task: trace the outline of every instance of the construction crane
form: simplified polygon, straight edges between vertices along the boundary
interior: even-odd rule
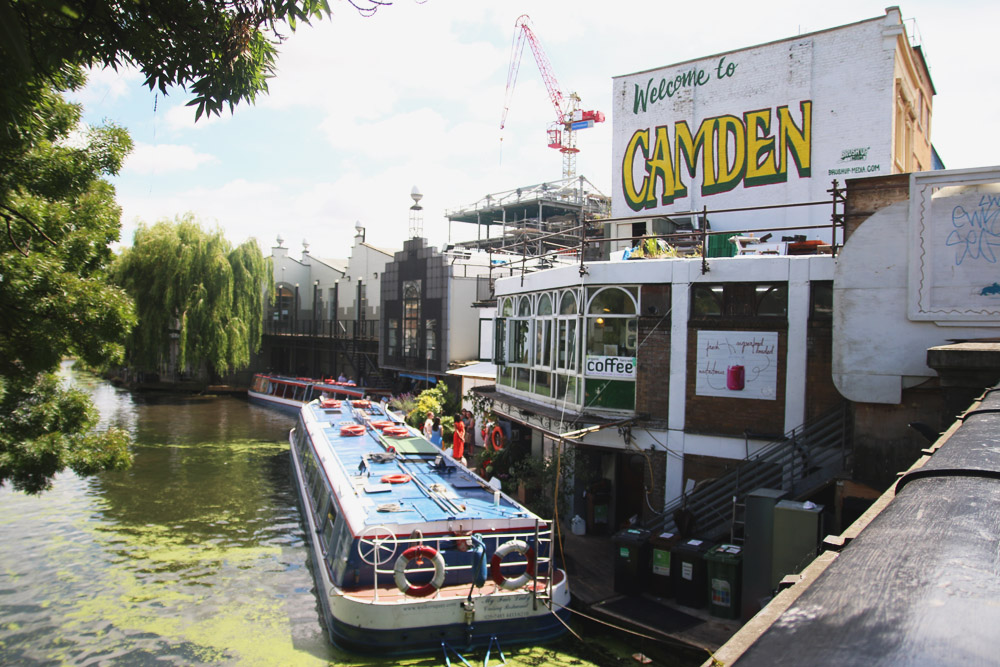
[[[580,97],[574,92],[564,96],[554,74],[550,63],[537,37],[530,27],[530,18],[526,15],[521,15],[515,23],[515,32],[507,81],[505,101],[500,128],[504,128],[516,81],[525,42],[529,44],[556,113],[556,120],[547,128],[548,146],[561,152],[563,165],[562,174],[564,179],[576,176],[576,156],[579,150],[576,146],[576,131],[590,127],[599,122],[604,122],[606,116],[600,111],[584,111],[580,109]]]

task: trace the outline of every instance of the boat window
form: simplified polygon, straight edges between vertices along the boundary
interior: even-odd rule
[[[339,517],[335,524],[334,535],[330,543],[331,545],[336,544],[336,549],[331,548],[328,552],[327,560],[333,575],[334,582],[340,582],[347,563],[350,548],[353,543],[350,532],[347,528],[346,521]],[[333,561],[329,562],[332,555]]]
[[[317,464],[315,475],[311,489],[311,493],[314,507],[318,507],[320,503],[328,494],[324,480],[325,476],[321,468]]]
[[[328,513],[323,516],[324,520],[322,524],[321,534],[322,538],[321,541],[324,554],[326,555],[330,553],[333,538],[335,533],[336,519],[335,515],[332,513]],[[330,506],[330,502],[326,502],[327,506]]]

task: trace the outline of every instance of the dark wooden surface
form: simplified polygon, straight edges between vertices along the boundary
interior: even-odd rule
[[[737,667],[791,665],[1000,665],[1000,392],[995,390],[931,457],[928,463],[902,479],[896,497],[842,552],[802,595],[737,659]]]

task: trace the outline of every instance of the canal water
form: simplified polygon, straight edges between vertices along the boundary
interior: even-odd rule
[[[133,394],[93,377],[64,369],[68,381],[89,392],[102,416],[102,425],[126,428],[134,438],[134,464],[127,470],[82,479],[70,473],[59,475],[52,490],[35,497],[0,488],[0,664],[139,665],[319,665],[444,664],[443,655],[393,662],[341,653],[328,642],[321,623],[289,469],[286,440],[292,417],[250,404],[240,398]],[[570,636],[554,645],[505,651],[509,665],[596,665],[629,663],[636,643],[608,637],[598,642],[580,642]],[[484,655],[471,655],[470,664],[482,664]]]

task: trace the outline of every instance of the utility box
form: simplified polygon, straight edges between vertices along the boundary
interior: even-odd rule
[[[652,536],[649,541],[651,549],[651,589],[654,594],[663,598],[673,597],[675,593],[675,588],[671,570],[672,552],[675,547],[681,540],[679,535],[672,533],[663,533]]]
[[[809,502],[801,502],[782,500],[775,505],[774,511],[771,586],[775,587],[785,575],[798,573],[808,565],[815,557],[823,536],[822,506]]]
[[[745,502],[745,523],[743,553],[743,568],[741,606],[741,619],[746,622],[757,613],[770,598],[773,587],[771,583],[773,538],[774,506],[788,494],[783,490],[760,488],[749,493]]]
[[[741,546],[729,544],[720,544],[706,553],[709,605],[710,612],[713,616],[730,619],[740,618],[740,604],[742,561]]]
[[[672,551],[671,564],[671,576],[673,580],[677,603],[686,606],[698,609],[705,607],[707,596],[707,567],[704,555],[710,549],[711,545],[701,540],[693,539],[677,544]]]
[[[618,532],[612,538],[616,551],[614,563],[614,590],[618,593],[632,595],[640,594],[644,589],[649,570],[649,558],[650,548],[648,542],[651,532],[643,529],[630,528]]]
[[[587,506],[586,529],[587,534],[607,535],[609,526],[609,512],[611,497],[611,488],[610,481],[603,479],[595,483],[588,489],[587,498]]]

